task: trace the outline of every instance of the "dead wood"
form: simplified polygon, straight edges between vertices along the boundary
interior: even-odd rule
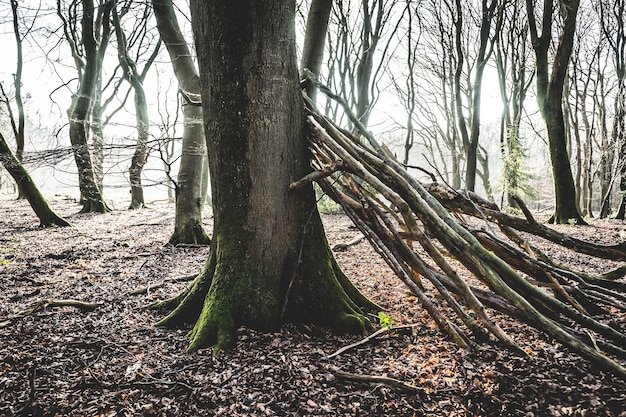
[[[198,274],[192,274],[190,275],[181,276],[175,277],[171,277],[155,283],[140,287],[134,290],[127,293],[129,295],[137,295],[147,293],[149,293],[150,290],[161,287],[168,283],[185,282],[193,280]]]
[[[620,261],[626,261],[626,242],[610,245],[600,245],[585,241],[557,231],[552,228],[537,222],[529,215],[525,218],[508,215],[500,211],[496,206],[485,206],[473,200],[472,196],[452,189],[437,183],[424,185],[425,189],[441,203],[447,209],[487,220],[501,226],[507,226],[519,231],[526,232],[545,239],[577,252],[595,257]]]
[[[384,384],[400,392],[414,394],[420,392],[419,388],[396,379],[384,376],[356,374],[339,370],[333,370],[332,372],[337,378],[356,383],[365,384]]]
[[[10,316],[5,320],[0,322],[0,328],[6,327],[12,324],[17,320],[29,316],[34,315],[50,307],[74,307],[86,311],[92,311],[102,305],[101,303],[92,303],[69,299],[44,299],[34,303],[28,308],[14,315]]]
[[[350,240],[350,241],[338,243],[334,244],[331,248],[332,251],[343,251],[359,243],[364,239],[364,235],[359,235]]]
[[[356,347],[363,345],[376,338],[390,332],[395,331],[415,328],[418,325],[410,325],[396,326],[389,328],[384,327],[371,334],[360,340],[349,345],[343,347],[339,349],[333,353],[323,358],[326,359],[330,359],[343,353]]]
[[[496,205],[472,193],[457,191],[440,184],[423,184],[410,176],[401,164],[367,132],[342,100],[338,99],[361,136],[357,137],[316,112],[309,102],[308,111],[313,168],[323,174],[306,179],[315,179],[329,196],[339,203],[375,249],[418,299],[421,305],[433,318],[443,333],[453,338],[460,346],[468,347],[475,343],[468,337],[467,330],[476,335],[487,333],[519,352],[523,351],[486,312],[483,302],[487,302],[514,318],[531,325],[586,358],[597,366],[626,379],[626,368],[617,360],[626,358],[611,346],[626,346],[626,336],[623,331],[606,324],[610,319],[609,307],[625,308],[623,287],[603,285],[607,280],[591,280],[586,276],[554,265],[517,235],[516,231],[527,232],[581,253],[603,259],[626,260],[626,244],[598,245],[575,238],[538,223],[522,203],[526,218],[510,216],[500,211]],[[458,262],[487,288],[479,290],[469,284],[449,262],[449,257]],[[485,224],[484,230],[474,230],[458,220],[457,214],[474,216]],[[423,259],[407,240],[418,243],[420,248],[430,259]],[[443,301],[455,315],[449,317],[442,308]],[[497,236],[498,229],[504,234],[503,239]],[[427,288],[421,278],[431,284]]]

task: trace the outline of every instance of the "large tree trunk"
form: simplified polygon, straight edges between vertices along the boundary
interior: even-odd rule
[[[71,226],[68,222],[59,216],[52,210],[25,168],[13,153],[5,139],[0,132],[0,160],[5,168],[15,181],[25,198],[26,198],[40,220],[40,227],[65,226]]]
[[[175,300],[176,310],[160,323],[166,326],[195,320],[195,326],[190,334],[190,350],[215,344],[217,349],[234,345],[236,328],[244,324],[262,331],[277,330],[283,321],[318,323],[340,331],[363,333],[371,327],[358,305],[373,307],[343,275],[332,257],[317,210],[312,186],[289,192],[288,185],[309,173],[307,145],[304,139],[302,95],[299,90],[295,51],[295,2],[278,0],[225,2],[197,0],[191,3],[194,30],[199,60],[215,220],[215,231],[210,259],[202,272],[187,291]]]
[[[183,116],[184,123],[181,160],[176,187],[175,230],[169,241],[172,245],[185,244],[207,244],[211,241],[202,228],[203,174],[206,170],[206,145],[202,120],[202,108],[198,101],[200,90],[198,74],[185,39],[179,27],[173,5],[172,0],[153,0],[152,2],[159,32],[170,56],[173,68],[184,97]],[[196,103],[192,96],[196,97]]]

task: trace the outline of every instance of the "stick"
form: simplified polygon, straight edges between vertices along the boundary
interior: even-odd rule
[[[0,328],[6,327],[12,324],[18,319],[35,314],[49,307],[66,307],[64,306],[73,307],[87,311],[91,311],[102,305],[101,303],[92,303],[69,299],[44,299],[34,303],[28,308],[14,315],[10,316],[5,320],[0,323]]]
[[[360,235],[347,242],[339,243],[335,244],[330,248],[333,252],[346,250],[349,247],[357,244],[360,242],[364,239],[364,235]]]
[[[374,383],[385,384],[401,392],[414,394],[420,392],[419,388],[396,379],[388,377],[375,375],[368,375],[356,374],[338,370],[333,370],[332,373],[338,378],[352,382],[369,384]]]
[[[390,331],[412,328],[419,326],[421,324],[412,324],[410,325],[405,325],[401,326],[393,327],[389,329],[385,327],[382,328],[362,339],[352,344],[343,347],[339,349],[333,353],[325,357],[324,359],[329,359],[334,357],[351,349],[366,343],[375,338]]]
[[[180,282],[193,280],[198,274],[192,274],[190,275],[175,277],[168,278],[154,284],[150,284],[146,286],[138,288],[134,290],[127,293],[127,295],[137,295],[145,293],[152,289],[158,288],[163,286],[169,282]]]

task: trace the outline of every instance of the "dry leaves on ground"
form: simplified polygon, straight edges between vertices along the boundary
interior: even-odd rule
[[[360,338],[334,335],[321,328],[287,325],[276,334],[261,334],[242,327],[236,350],[212,355],[210,349],[187,355],[185,334],[189,329],[174,331],[153,327],[161,313],[143,308],[152,301],[175,295],[187,282],[163,279],[191,275],[202,267],[208,248],[173,248],[164,245],[173,229],[173,206],[155,203],[146,209],[128,212],[122,208],[106,215],[77,215],[78,206],[70,201],[54,201],[53,206],[74,224],[73,228],[40,229],[26,202],[0,201],[0,321],[7,320],[41,300],[75,300],[102,304],[91,312],[68,306],[49,306],[31,315],[16,318],[11,325],[0,329],[0,415],[65,416],[251,416],[376,415],[427,416],[625,416],[626,392],[623,382],[594,368],[524,325],[509,320],[502,324],[525,348],[529,355],[520,357],[487,343],[471,351],[458,349],[451,341],[445,339],[409,293],[364,240],[337,253],[338,262],[364,293],[384,308],[397,325],[414,324],[404,329],[393,330],[329,359],[328,355]],[[360,234],[343,215],[328,215],[323,217],[331,244],[349,241]],[[415,387],[415,391],[402,392],[382,380],[365,382],[343,378],[341,372],[391,378]],[[600,222],[588,228],[571,228],[572,232],[591,237],[614,232],[614,225]],[[560,260],[586,262],[581,256],[553,252]],[[585,264],[585,268],[603,270],[609,266]],[[138,294],[130,294],[139,288],[146,289]]]

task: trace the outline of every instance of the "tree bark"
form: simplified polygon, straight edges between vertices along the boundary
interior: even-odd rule
[[[149,118],[147,101],[143,83],[149,69],[156,58],[162,42],[158,41],[151,55],[146,62],[143,69],[140,73],[137,68],[137,63],[129,56],[128,49],[129,48],[126,35],[123,30],[117,10],[117,2],[111,14],[112,15],[118,47],[118,60],[124,75],[124,79],[129,82],[134,92],[134,101],[136,117],[137,143],[131,160],[131,164],[129,168],[129,178],[131,186],[131,201],[129,209],[139,209],[145,206],[141,175],[149,155],[148,147],[149,133]]]
[[[318,79],[321,70],[324,54],[324,50],[329,18],[333,1],[331,0],[312,0],[308,16],[303,49],[300,67],[301,72],[308,69]],[[315,102],[317,93],[316,89],[312,81],[307,79],[304,85],[304,90],[314,103]]]
[[[217,349],[234,346],[237,327],[246,325],[262,331],[275,331],[284,321],[315,323],[343,332],[365,333],[371,326],[360,307],[377,308],[358,292],[338,268],[328,245],[317,209],[313,188],[309,186],[289,192],[289,184],[308,174],[309,153],[304,138],[302,96],[299,89],[295,49],[295,2],[274,0],[225,2],[197,0],[191,2],[193,27],[198,52],[214,209],[215,225],[211,254],[203,271],[186,291],[167,305],[177,307],[160,325],[175,325],[184,322],[194,322],[189,350],[212,345]]]
[[[3,135],[0,132],[0,161],[18,185],[23,194],[39,218],[41,227],[64,226],[70,226],[69,222],[59,216],[52,210],[25,168],[16,157],[11,150]]]
[[[94,96],[98,73],[101,67],[100,57],[97,51],[97,45],[94,35],[94,7],[93,0],[82,0],[83,14],[81,22],[82,39],[85,56],[84,66],[78,92],[72,98],[72,102],[68,110],[70,140],[73,150],[79,178],[79,185],[83,207],[81,212],[98,212],[102,213],[110,211],[102,195],[102,191],[97,186],[88,145],[90,112]],[[113,2],[109,2],[105,5],[107,17]]]
[[[535,16],[534,0],[526,0],[531,38],[536,57],[537,99],[541,113],[546,125],[554,185],[555,199],[555,211],[549,221],[559,224],[586,224],[579,212],[576,202],[576,192],[568,153],[563,108],[563,91],[573,44],[576,19],[580,0],[569,1],[563,8],[564,27],[558,43],[557,51],[554,58],[551,72],[549,72],[549,65],[548,50],[552,40],[552,27],[554,4],[553,0],[544,0],[543,5],[542,32],[539,36]]]
[[[207,158],[206,153],[206,145],[202,120],[202,108],[199,101],[200,90],[198,73],[185,39],[179,27],[173,5],[172,0],[153,0],[152,2],[159,32],[170,56],[173,68],[183,95],[183,129],[182,152],[175,192],[176,205],[175,212],[175,229],[169,241],[172,245],[185,244],[209,244],[210,240],[202,227],[202,216],[203,186],[202,173],[206,171]],[[197,97],[194,104],[192,96]]]

